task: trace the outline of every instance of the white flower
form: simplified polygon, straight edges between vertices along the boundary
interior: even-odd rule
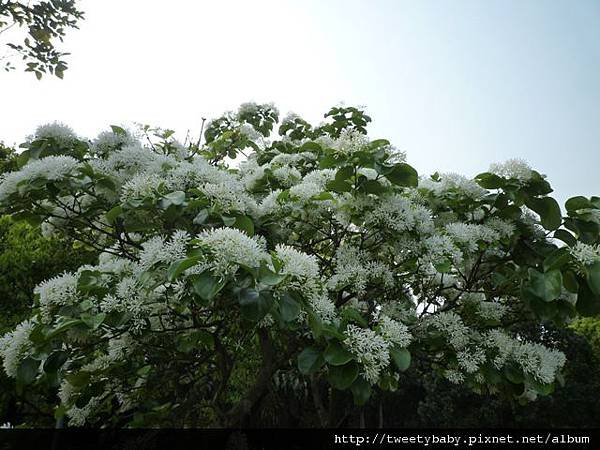
[[[142,244],[143,249],[140,254],[139,261],[140,271],[148,270],[158,263],[168,264],[180,259],[185,258],[188,244],[191,238],[187,231],[177,230],[173,234],[167,241],[164,237],[157,236],[150,239]]]
[[[203,194],[215,204],[219,206],[223,212],[239,212],[246,213],[255,210],[257,207],[256,202],[247,194],[244,191],[243,185],[233,179],[226,183],[213,184],[208,182],[199,187]]]
[[[36,179],[41,178],[54,181],[62,179],[72,174],[79,164],[77,160],[69,156],[50,156],[28,162],[21,170],[4,174],[0,176],[0,201],[4,200],[14,193],[18,192],[20,183],[30,182]]]
[[[306,254],[286,245],[278,244],[276,247],[276,254],[283,264],[281,271],[281,273],[290,275],[290,276],[302,279],[318,279],[320,270],[315,256]]]
[[[487,191],[477,184],[476,182],[456,173],[449,173],[445,174],[440,174],[440,181],[434,181],[430,179],[421,178],[419,181],[419,188],[430,190],[439,196],[444,196],[446,193],[454,191],[471,198],[478,199],[486,195]]]
[[[53,123],[42,125],[37,128],[33,137],[30,137],[29,140],[43,139],[47,139],[51,138],[64,145],[71,143],[77,139],[77,137],[72,129],[68,126],[59,122],[53,122]]]
[[[4,369],[7,375],[13,378],[17,376],[17,371],[20,364],[23,359],[28,356],[32,348],[32,344],[29,338],[34,326],[33,322],[27,320],[19,324],[13,331],[6,334],[0,339],[0,357],[2,357]]]
[[[34,293],[39,295],[39,303],[42,314],[45,318],[49,318],[51,313],[52,307],[57,306],[62,306],[72,304],[78,300],[77,289],[78,278],[73,273],[63,273],[63,274],[45,281],[40,284],[34,289]]]
[[[429,322],[437,331],[446,336],[450,345],[456,350],[462,350],[469,342],[469,329],[464,324],[460,316],[453,312],[442,312],[428,318]]]
[[[367,136],[363,134],[356,130],[344,129],[340,134],[339,138],[333,143],[333,148],[337,150],[340,153],[348,154],[352,154],[357,152],[361,150],[369,144],[369,140]]]
[[[493,173],[499,176],[507,178],[514,178],[522,182],[526,182],[530,180],[533,174],[531,168],[524,159],[514,158],[508,160],[503,163],[495,163],[490,165],[489,172]]]
[[[130,132],[120,133],[115,133],[111,131],[102,131],[92,143],[92,147],[95,152],[100,155],[106,155],[111,152],[119,150],[127,146],[139,146],[139,142]]]
[[[370,214],[367,214],[366,221],[368,225],[381,225],[395,231],[400,232],[415,229],[421,233],[427,234],[433,231],[432,213],[424,207],[413,202],[410,199],[397,195],[385,197],[381,200],[380,204],[376,206]]]
[[[308,300],[310,305],[313,310],[321,320],[325,323],[331,323],[335,319],[337,315],[336,311],[336,307],[329,297],[326,292],[314,291],[314,290],[308,295]]]
[[[457,351],[457,359],[459,367],[466,372],[470,374],[478,371],[481,364],[485,362],[486,358],[485,352],[479,348],[472,351],[467,350]]]
[[[491,243],[499,239],[499,234],[494,230],[484,225],[461,223],[463,222],[454,222],[445,226],[446,232],[457,242],[465,246],[469,251],[473,252],[477,250],[479,242]]]
[[[162,178],[155,174],[140,173],[142,174],[136,175],[124,184],[121,191],[121,201],[124,202],[131,200],[152,196],[159,186],[161,182],[165,182]]]
[[[343,342],[360,363],[362,367],[362,374],[367,381],[372,384],[377,383],[381,372],[389,363],[389,344],[383,337],[378,335],[372,329],[364,329],[351,324],[347,328],[345,333],[346,337]]]
[[[259,267],[262,261],[267,261],[270,259],[265,250],[265,246],[264,241],[254,237],[252,238],[248,236],[240,230],[232,228],[219,228],[205,231],[198,236],[199,240],[210,248],[213,254],[213,260],[210,262],[215,269],[217,273],[221,272],[228,273],[237,269],[237,265],[240,264],[250,267]]]
[[[574,247],[570,248],[570,252],[573,257],[583,265],[591,265],[600,260],[600,245],[591,245],[583,243],[578,241]]]
[[[387,316],[381,316],[379,323],[379,332],[381,336],[388,341],[401,347],[406,347],[410,344],[412,337],[407,326]]]

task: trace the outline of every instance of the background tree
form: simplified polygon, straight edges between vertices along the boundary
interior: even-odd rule
[[[62,42],[68,28],[78,28],[77,23],[83,19],[83,12],[78,9],[74,0],[20,1],[0,0],[0,37],[10,30],[15,35],[19,30],[27,32],[21,43],[10,42],[5,45],[15,53],[9,53],[1,58],[7,60],[4,65],[6,70],[14,69],[14,60],[20,56],[25,66],[25,71],[33,72],[39,80],[46,73],[54,74],[61,79],[68,65],[64,59],[67,54],[56,47],[57,42]]]

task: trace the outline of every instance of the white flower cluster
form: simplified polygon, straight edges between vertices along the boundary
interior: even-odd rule
[[[481,198],[487,194],[487,191],[477,184],[476,182],[456,173],[449,173],[445,174],[440,174],[440,181],[434,181],[430,179],[421,178],[419,181],[419,188],[431,191],[438,196],[443,196],[447,193],[452,192],[456,192],[471,198],[476,199]]]
[[[364,329],[354,325],[349,324],[345,333],[346,337],[343,342],[360,363],[362,367],[362,374],[369,383],[374,384],[378,381],[381,371],[388,366],[390,361],[389,352],[389,343],[383,338],[370,329]]]
[[[29,353],[32,347],[32,344],[29,338],[34,326],[33,322],[29,321],[24,321],[18,325],[14,330],[5,334],[0,340],[0,356],[3,361],[3,366],[7,375],[11,377],[16,377],[18,368],[21,362]]]
[[[491,243],[499,239],[500,235],[493,229],[484,225],[474,224],[470,224],[459,222],[454,222],[445,226],[446,233],[452,237],[454,241],[464,246],[471,252],[475,252],[478,248],[478,242]]]
[[[329,297],[326,291],[317,289],[308,293],[308,301],[310,305],[313,310],[321,320],[325,323],[330,323],[337,317],[336,306]]]
[[[151,173],[142,173],[136,175],[123,185],[121,191],[121,201],[124,202],[131,200],[139,199],[152,196],[163,180],[162,178],[155,174]]]
[[[380,204],[376,206],[366,219],[367,226],[379,225],[398,232],[403,232],[409,230],[417,230],[419,233],[426,234],[433,232],[434,227],[432,219],[432,213],[426,208],[413,202],[409,199],[398,195],[393,195],[385,198],[381,200]]]
[[[379,334],[386,340],[401,347],[407,347],[412,340],[412,336],[409,331],[407,326],[387,316],[382,315],[379,321]]]
[[[63,273],[63,274],[45,281],[40,284],[34,289],[34,293],[39,295],[39,299],[40,309],[43,317],[49,319],[55,306],[62,306],[72,304],[78,301],[78,297],[77,288],[78,280],[77,276],[71,273]]]
[[[369,140],[367,136],[363,134],[356,130],[352,130],[344,129],[340,134],[339,138],[334,142],[332,147],[340,153],[347,154],[352,154],[362,150],[366,146],[369,144]]]
[[[578,241],[575,246],[570,248],[570,252],[573,257],[580,263],[585,266],[591,265],[600,260],[600,245],[591,245]]]
[[[470,333],[469,328],[465,326],[460,316],[453,312],[440,312],[428,318],[428,323],[439,332],[446,337],[450,346],[456,350],[461,350],[468,345]]]
[[[513,178],[525,183],[530,180],[533,174],[532,169],[525,160],[518,158],[514,158],[505,161],[504,163],[495,163],[490,165],[489,172],[493,173],[499,176],[507,178]]]
[[[229,273],[236,270],[239,264],[251,267],[259,267],[262,261],[267,262],[271,259],[265,249],[265,243],[263,239],[248,236],[238,229],[224,227],[205,231],[198,236],[198,239],[212,250],[213,258],[210,262],[216,273]]]
[[[442,263],[446,259],[448,259],[456,264],[460,263],[463,257],[462,252],[454,244],[449,236],[436,234],[426,238],[423,242],[425,253],[422,258],[425,261],[434,264]]]
[[[322,170],[315,170],[306,174],[300,183],[290,188],[290,194],[302,200],[307,200],[314,196],[319,194],[325,190],[327,182],[333,180],[336,172],[331,169],[324,169]]]
[[[389,268],[379,261],[372,261],[366,253],[348,244],[342,244],[336,252],[335,261],[334,275],[329,279],[328,284],[329,289],[334,290],[347,287],[351,285],[359,296],[365,293],[367,284],[373,281],[377,281],[386,286],[392,286],[394,281],[393,274]]]
[[[501,303],[493,301],[483,301],[477,304],[477,312],[480,317],[485,320],[499,321],[506,315],[509,310],[507,306]]]
[[[513,361],[520,366],[523,372],[532,376],[542,383],[551,383],[564,365],[566,361],[565,355],[560,351],[548,348],[540,344],[523,341],[512,338],[500,330],[489,330],[485,337],[484,344],[487,348],[493,349],[497,352],[493,362],[496,368],[501,369],[508,361]]]
[[[315,256],[305,254],[289,246],[281,244],[276,245],[276,254],[283,264],[281,271],[282,274],[287,274],[293,277],[305,280],[313,280],[318,278],[320,270]]]
[[[19,186],[23,183],[27,183],[40,178],[55,181],[60,180],[72,174],[79,164],[77,160],[69,156],[49,156],[28,162],[23,168],[17,171],[6,173],[0,176],[0,201],[6,200],[11,195],[19,191]]]
[[[112,131],[102,131],[94,140],[92,144],[92,149],[98,154],[103,156],[128,146],[139,146],[140,144],[138,140],[129,132],[123,133],[115,133]]]
[[[142,244],[142,250],[139,256],[139,267],[140,271],[148,270],[159,263],[169,264],[186,256],[187,247],[191,238],[188,231],[176,230],[168,240],[163,237],[159,236],[154,237]]]
[[[33,136],[29,137],[29,141],[40,139],[53,139],[62,145],[67,145],[78,139],[71,127],[59,122],[54,122],[47,124],[38,126]]]
[[[480,365],[484,363],[486,359],[486,355],[483,349],[479,348],[474,350],[467,350],[465,349],[457,352],[457,359],[459,367],[467,373],[470,374],[477,372],[479,369]]]

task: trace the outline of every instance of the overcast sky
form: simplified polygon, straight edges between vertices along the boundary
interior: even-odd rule
[[[514,157],[522,157],[548,177],[561,201],[575,194],[600,195],[600,1],[568,0],[469,1],[329,0],[275,1],[91,0],[80,2],[87,15],[79,30],[68,34],[64,46],[71,54],[64,81],[47,76],[41,81],[24,72],[0,73],[0,139],[10,144],[20,142],[40,124],[58,120],[70,125],[80,134],[92,137],[108,125],[140,122],[175,129],[182,139],[189,129],[198,134],[201,117],[214,117],[247,101],[274,102],[283,114],[291,110],[317,123],[330,106],[340,103],[365,106],[373,119],[371,138],[387,138],[408,154],[408,160],[420,173],[457,172],[472,176],[487,169],[490,163]]]

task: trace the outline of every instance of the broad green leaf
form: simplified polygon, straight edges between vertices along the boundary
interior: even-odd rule
[[[106,313],[102,312],[97,314],[93,314],[85,313],[80,316],[82,321],[90,328],[94,330],[98,328],[104,321],[106,317]]]
[[[577,241],[575,237],[569,232],[563,229],[560,229],[555,231],[553,237],[562,241],[568,245],[572,247],[575,246]]]
[[[315,372],[320,369],[325,362],[319,350],[313,347],[307,347],[298,355],[297,359],[298,367],[301,373],[305,375],[308,375]]]
[[[394,363],[400,371],[404,371],[408,369],[410,365],[411,361],[411,354],[407,349],[403,348],[391,348],[390,351],[390,355]]]
[[[560,295],[562,286],[562,275],[560,271],[556,269],[543,273],[539,272],[532,268],[529,268],[529,283],[527,287],[527,290],[538,298],[546,302],[550,302],[556,299]]]
[[[596,315],[600,313],[600,296],[595,294],[584,280],[579,281],[579,289],[577,299],[576,308],[579,313],[583,316],[588,317]]]
[[[372,388],[370,384],[362,377],[358,377],[354,382],[351,387],[353,398],[355,405],[360,406],[365,405],[371,396],[372,392]]]
[[[238,215],[233,225],[234,227],[243,231],[249,236],[253,236],[255,231],[254,224],[251,218],[245,215]]]
[[[352,190],[352,186],[347,182],[345,181],[335,180],[331,180],[333,181],[329,181],[326,185],[328,189],[332,191],[338,193],[349,192]]]
[[[38,373],[40,361],[28,357],[21,361],[17,369],[16,378],[17,382],[23,385],[28,385],[32,383],[35,379]]]
[[[594,206],[586,197],[581,196],[577,196],[568,199],[565,203],[565,208],[569,214],[576,212],[577,210],[591,208]]]
[[[340,390],[348,389],[351,386],[358,376],[359,370],[358,364],[353,361],[344,365],[338,366],[329,366],[328,380],[333,387]]]
[[[560,269],[571,261],[572,257],[568,248],[562,247],[564,248],[559,248],[554,251],[545,259],[543,263],[544,271],[548,272],[554,269]]]
[[[62,367],[67,360],[68,356],[66,352],[61,350],[59,350],[52,353],[45,361],[43,366],[43,370],[48,373],[55,372]]]
[[[543,197],[541,198],[530,198],[526,201],[526,205],[534,211],[540,216],[542,226],[548,230],[555,230],[561,226],[562,218],[560,207],[556,201],[556,200],[550,197]]]
[[[285,322],[290,322],[296,319],[300,313],[301,309],[299,304],[290,294],[286,292],[282,296],[279,303],[279,306],[281,317]]]
[[[245,288],[240,290],[238,297],[242,315],[247,319],[253,321],[258,321],[265,317],[265,316],[270,310],[273,304],[273,300],[272,296],[269,292],[263,291],[260,292],[250,288]]]
[[[276,273],[272,271],[267,267],[265,265],[261,265],[258,274],[258,278],[259,282],[265,285],[273,286],[277,285],[283,281],[286,277],[286,275]]]
[[[392,183],[396,185],[408,187],[417,187],[418,183],[418,174],[416,170],[408,164],[404,163],[401,163],[394,165],[392,169],[385,175],[388,180]]]
[[[349,322],[353,322],[363,327],[368,327],[368,322],[357,309],[351,307],[347,307],[342,310],[342,317]]]
[[[587,280],[590,288],[595,294],[600,296],[600,261],[598,261],[593,264],[587,268]]]
[[[497,189],[502,188],[505,184],[505,180],[497,175],[489,172],[485,172],[480,174],[475,177],[475,181],[482,187],[486,189]]]
[[[172,282],[178,278],[185,270],[198,264],[200,258],[196,257],[190,257],[181,259],[174,262],[170,265],[167,272],[168,280]]]
[[[212,300],[220,291],[224,286],[224,282],[213,276],[210,271],[206,271],[202,273],[193,277],[192,285],[195,293],[202,299],[206,301]]]
[[[324,357],[327,362],[331,365],[336,366],[343,365],[347,363],[353,359],[353,355],[339,343],[334,341],[329,344],[324,353]]]
[[[114,207],[105,214],[105,216],[107,220],[110,224],[114,223],[118,217],[120,215],[123,213],[123,209],[121,205],[119,205]]]

